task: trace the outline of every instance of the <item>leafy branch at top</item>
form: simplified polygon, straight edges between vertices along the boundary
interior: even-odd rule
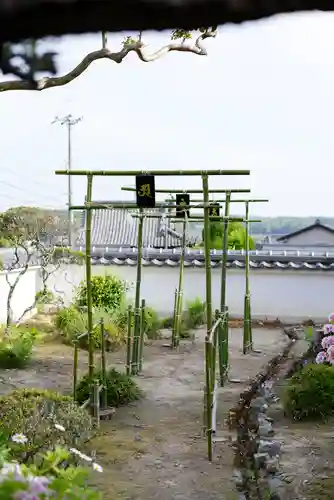
[[[142,33],[140,32],[137,38],[126,37],[122,44],[122,48],[116,52],[112,52],[107,46],[107,40],[106,33],[102,33],[102,49],[88,53],[76,67],[63,76],[45,76],[36,80],[36,73],[43,72],[53,75],[57,74],[54,59],[56,52],[47,52],[38,56],[36,49],[36,42],[31,43],[21,52],[15,52],[12,45],[6,44],[1,47],[2,51],[0,62],[0,68],[4,74],[13,74],[19,77],[19,80],[0,82],[0,92],[12,90],[43,90],[54,87],[64,86],[77,78],[95,61],[101,59],[107,59],[120,64],[130,52],[134,52],[142,62],[152,62],[164,56],[170,52],[185,52],[203,56],[207,56],[207,51],[203,45],[204,40],[215,37],[217,33],[217,27],[200,28],[196,34],[182,29],[177,29],[172,32],[171,42],[152,53],[148,53],[146,46],[142,40]],[[15,60],[19,55],[20,63],[16,64]]]

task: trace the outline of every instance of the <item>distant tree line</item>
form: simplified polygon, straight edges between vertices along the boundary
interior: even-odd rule
[[[254,216],[254,219],[261,219],[262,223],[252,223],[250,228],[252,234],[271,235],[284,235],[301,229],[310,225],[314,224],[316,219],[320,219],[321,223],[334,229],[334,218],[317,216],[303,217],[285,217],[281,216],[275,217],[270,217]]]

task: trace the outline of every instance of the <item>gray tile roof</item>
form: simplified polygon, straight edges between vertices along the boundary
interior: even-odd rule
[[[280,261],[270,262],[262,261],[260,262],[250,261],[250,269],[262,269],[293,270],[334,271],[334,263],[323,264],[322,262],[309,263],[307,262],[278,262]],[[120,266],[124,265],[133,266],[137,266],[137,259],[132,259],[128,258],[124,259],[120,259],[116,257],[107,259],[102,257],[103,258],[92,258],[92,265],[115,265]],[[145,267],[150,266],[159,268],[160,267],[178,267],[181,261],[168,259],[164,260],[160,259],[154,259],[150,260],[146,259],[142,259],[142,265]],[[185,261],[185,267],[201,268],[205,268],[205,262],[194,259]],[[241,269],[245,268],[245,261],[232,260],[227,263],[227,268],[237,268]],[[221,267],[221,261],[211,261],[211,267],[214,268]]]
[[[92,246],[112,246],[137,247],[137,239],[139,219],[131,215],[128,210],[120,209],[101,209],[92,211]],[[161,219],[155,218],[144,218],[143,227],[143,247],[149,246],[162,248],[169,247],[180,247],[181,243],[181,235],[168,227],[166,220],[161,213]],[[83,216],[83,224],[80,238],[77,244],[84,246],[84,233],[83,228],[85,220]],[[167,234],[167,243],[164,239]],[[155,215],[158,212],[154,211]]]

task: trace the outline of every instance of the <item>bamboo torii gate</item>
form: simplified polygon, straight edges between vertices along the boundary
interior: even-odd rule
[[[267,199],[231,199],[231,194],[233,190],[226,191],[226,199],[221,199],[211,200],[212,204],[223,203],[225,206],[225,216],[229,216],[230,212],[230,203],[245,203],[245,246],[246,244],[245,253],[245,286],[244,309],[243,327],[244,331],[243,336],[243,353],[246,354],[253,351],[252,323],[251,306],[251,297],[249,279],[250,266],[249,253],[249,223],[254,221],[249,221],[249,205],[255,203],[266,203],[270,201]],[[222,290],[221,294],[222,298],[222,302],[226,302],[226,263],[222,270],[222,278],[221,282]],[[199,203],[204,200],[199,199],[193,199],[192,203]],[[223,247],[223,251],[225,252],[225,246],[227,243],[224,238]],[[224,235],[227,230],[225,226],[224,231]],[[224,223],[228,225],[228,221]],[[240,192],[237,189],[236,192]]]
[[[91,267],[91,238],[92,210],[98,210],[107,208],[102,204],[96,204],[92,203],[92,196],[93,178],[98,176],[107,177],[125,176],[136,177],[137,205],[140,209],[147,208],[153,208],[155,205],[155,193],[154,176],[201,176],[202,180],[203,204],[195,207],[204,209],[204,239],[206,270],[206,298],[207,320],[207,330],[210,335],[213,320],[212,309],[211,268],[209,237],[209,211],[210,207],[209,196],[209,187],[208,182],[209,176],[227,176],[250,175],[250,170],[191,170],[187,171],[173,170],[162,170],[144,171],[140,170],[120,171],[98,170],[56,170],[55,175],[74,176],[85,176],[87,179],[86,200],[84,205],[73,205],[68,208],[71,210],[86,210],[85,247],[86,276],[87,286],[87,307],[89,370],[89,376],[93,377],[95,368],[94,363],[93,320],[92,308]],[[139,332],[140,318],[140,304],[136,299],[135,308],[135,321]],[[129,209],[133,208],[133,204],[120,204],[108,205],[108,208],[120,208]],[[136,274],[140,284],[141,275]],[[185,205],[184,209],[192,208]]]

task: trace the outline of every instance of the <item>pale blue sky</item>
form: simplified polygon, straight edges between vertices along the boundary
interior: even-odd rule
[[[270,197],[270,203],[252,209],[253,213],[264,215],[319,215],[334,216],[332,184],[334,163],[333,123],[334,119],[334,14],[312,14],[281,16],[270,20],[220,28],[218,38],[207,41],[208,57],[173,52],[155,62],[147,64],[141,62],[131,53],[120,66],[107,60],[95,62],[83,76],[66,86],[39,92],[6,92],[0,95],[0,131],[2,140],[0,182],[0,210],[19,204],[34,204],[55,207],[66,206],[66,178],[55,178],[54,169],[66,167],[66,129],[58,125],[51,125],[53,118],[71,113],[75,116],[83,116],[83,121],[73,129],[73,168],[88,169],[205,169],[210,168],[251,169],[251,177],[211,177],[211,187],[231,188],[235,187],[252,188],[252,197]],[[89,51],[99,48],[101,38],[97,36],[65,37],[55,44],[59,52],[60,72],[68,71]],[[120,185],[133,185],[134,180],[125,177],[95,180],[94,199],[126,199],[126,193],[120,191]],[[199,179],[187,177],[157,178],[156,187],[200,187]],[[168,41],[168,34],[149,33],[144,37],[150,48],[157,48]],[[85,183],[76,178],[74,184],[74,201],[79,204],[84,201]],[[124,35],[109,35],[109,47],[116,51]]]

